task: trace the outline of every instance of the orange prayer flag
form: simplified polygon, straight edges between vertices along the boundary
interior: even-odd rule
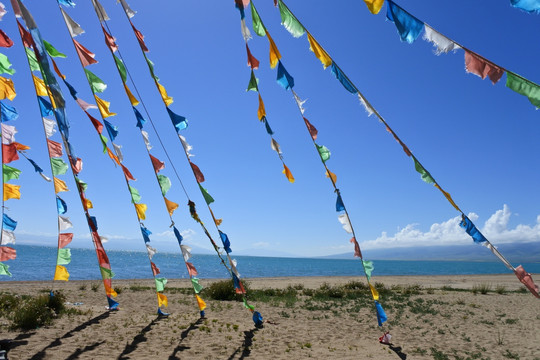
[[[284,164],[284,170],[281,172],[286,175],[286,176],[289,181],[289,182],[294,183],[295,180],[291,172],[288,167]]]
[[[145,214],[147,210],[147,205],[145,204],[134,204],[139,220],[145,220],[146,218]]]
[[[173,98],[168,95],[166,90],[165,87],[156,81],[156,83],[158,87],[158,89],[163,100],[167,107],[171,104],[173,103]]]
[[[259,102],[258,113],[258,118],[261,122],[263,119],[266,115],[264,103],[260,94],[259,95]]]
[[[121,165],[120,161],[116,155],[107,147],[107,151],[109,156],[116,164]]]
[[[113,289],[111,285],[108,285],[112,283],[113,282],[109,279],[105,279],[107,280],[104,280],[104,285],[106,292],[107,295],[110,296],[115,297],[117,296],[117,292]]]
[[[176,203],[171,201],[164,197],[164,199],[169,213],[172,217],[173,212],[180,206]]]
[[[196,296],[197,303],[201,312],[202,311],[208,306],[206,304],[200,296],[196,294],[195,296]]]
[[[7,183],[4,183],[3,199],[5,201],[9,199],[20,199],[21,196],[20,191],[20,185],[15,185]]]
[[[270,45],[270,65],[272,69],[275,68],[279,60],[280,58],[281,60],[281,55],[276,45],[270,35],[268,31],[266,31],[266,34],[268,38]]]
[[[69,277],[69,274],[67,270],[64,266],[60,265],[57,265],[56,268],[54,278],[54,280],[68,281]]]
[[[62,74],[57,66],[57,65],[53,58],[50,58],[50,60],[52,60],[53,67],[58,76],[59,76],[64,79],[66,79],[66,76]]]
[[[453,200],[449,193],[448,193],[442,189],[439,185],[435,183],[435,187],[439,189],[451,204],[457,211],[462,212],[455,202]]]
[[[17,142],[12,142],[13,145],[15,145],[16,150],[29,150],[30,148],[29,146],[21,144]]]
[[[124,83],[125,92],[126,92],[131,103],[134,107],[138,105],[139,103],[138,99],[134,96],[126,84]]]
[[[163,294],[158,292],[157,294],[158,300],[158,306],[161,307],[162,305],[166,307],[168,306],[168,301],[167,297]]]
[[[327,170],[325,174],[326,174],[326,177],[331,178],[334,184],[337,182],[337,178],[336,174],[332,173],[330,170]]]
[[[13,100],[16,96],[16,94],[13,81],[10,79],[0,76],[0,100],[6,99]]]
[[[65,182],[62,180],[56,177],[53,177],[54,181],[54,183],[55,193],[64,192],[70,191],[69,190]]]

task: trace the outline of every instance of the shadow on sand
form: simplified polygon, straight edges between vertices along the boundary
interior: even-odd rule
[[[50,349],[62,345],[62,339],[65,339],[71,337],[76,333],[81,331],[92,325],[98,324],[103,320],[109,317],[111,313],[109,310],[81,324],[68,332],[61,337],[57,338],[44,348],[29,359],[36,360],[43,359],[47,358],[46,351]],[[70,357],[70,358],[74,359],[78,357],[82,352],[91,350],[99,345],[103,342],[89,346],[92,347],[86,350],[87,347],[81,350],[74,358]],[[74,353],[72,356],[76,355]]]
[[[255,334],[260,328],[257,327],[253,329],[248,331],[244,331],[244,340],[241,346],[236,349],[231,355],[228,359],[229,360],[233,360],[238,353],[240,353],[240,357],[237,359],[244,359],[250,356],[251,354],[251,350],[250,348],[253,342],[253,338]]]
[[[180,341],[179,342],[175,349],[174,349],[172,354],[170,355],[168,359],[171,360],[180,359],[177,355],[178,353],[191,348],[187,347],[182,344],[183,340],[188,336],[191,331],[198,329],[199,325],[203,322],[204,318],[199,318],[196,322],[191,324],[188,328],[181,333]]]

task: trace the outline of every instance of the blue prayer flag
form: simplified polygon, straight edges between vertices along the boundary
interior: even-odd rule
[[[263,318],[261,314],[257,311],[255,311],[252,318],[256,326],[259,327],[263,325]]]
[[[43,169],[40,168],[39,165],[36,164],[32,159],[28,158],[27,158],[28,160],[33,166],[36,172],[41,173],[43,172]]]
[[[462,227],[473,239],[475,243],[479,243],[486,242],[487,240],[483,235],[476,227],[468,217],[464,216],[462,216],[462,222],[460,223],[460,227]]]
[[[0,110],[1,122],[5,122],[13,120],[16,120],[18,117],[18,113],[16,109],[15,108],[0,101]]]
[[[141,226],[141,232],[143,236],[145,243],[151,242],[150,241],[149,235],[151,235],[152,234],[150,230],[149,230],[143,226]]]
[[[341,196],[338,192],[338,194],[336,202],[336,211],[339,212],[344,211],[345,209],[344,204],[342,200]]]
[[[230,242],[227,235],[221,231],[219,229],[219,234],[223,244],[224,248],[224,249],[227,253],[231,253],[232,251],[230,247]]]
[[[350,81],[343,73],[339,67],[333,62],[332,61],[331,69],[332,75],[333,73],[337,80],[338,79],[345,88],[345,89],[354,94],[358,93],[354,86]]]
[[[388,0],[387,11],[387,19],[395,23],[397,29],[402,41],[405,41],[409,43],[413,43],[417,38],[423,29],[424,23],[419,20],[410,14],[394,3],[390,0]]]
[[[54,109],[59,130],[64,136],[67,140],[69,137],[69,123],[66,117],[64,108],[56,108],[58,109]]]
[[[116,310],[119,304],[119,303],[112,299],[111,297],[107,296],[108,303],[109,307],[109,310]]]
[[[60,4],[65,5],[63,6],[74,7],[76,5],[72,0],[58,0]]]
[[[77,91],[64,79],[64,82],[66,86],[67,86],[72,97],[76,100],[77,100]]]
[[[183,238],[178,229],[174,226],[173,227],[174,233],[178,241],[178,242],[180,246],[183,240]]]
[[[278,64],[277,77],[277,81],[285,90],[292,89],[294,86],[294,79],[287,71],[283,65],[281,61],[279,61]]]
[[[540,0],[511,0],[511,2],[512,6],[523,10],[529,12],[533,13],[534,12],[540,12]]]
[[[378,325],[381,326],[386,320],[387,322],[387,316],[381,304],[377,301],[375,301],[375,308],[376,306]]]
[[[144,124],[146,123],[146,119],[143,118],[142,114],[134,107],[133,106],[133,110],[136,116],[137,121],[137,125],[135,125],[141,129],[142,129]]]
[[[17,221],[14,220],[10,218],[7,214],[3,214],[3,229],[10,231],[14,231],[17,225]]]
[[[273,135],[274,133],[271,128],[266,118],[267,117],[263,117],[266,130],[269,135]]]
[[[178,115],[173,112],[167,107],[167,111],[177,131],[178,132],[187,128],[188,127],[188,123],[186,118],[182,116]]]
[[[104,120],[105,126],[111,139],[111,141],[114,141],[118,134],[119,133],[118,128],[118,127],[113,125],[109,122],[106,120]]]
[[[53,115],[53,110],[52,106],[50,102],[44,98],[40,96],[38,96],[38,100],[42,117],[50,116]]]
[[[59,197],[57,195],[56,199],[57,201],[57,205],[58,213],[61,215],[65,214],[67,211],[67,205],[65,201]]]

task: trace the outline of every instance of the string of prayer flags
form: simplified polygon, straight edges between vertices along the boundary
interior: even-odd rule
[[[126,1],[121,1],[122,6],[130,24],[134,34],[138,41],[144,57],[147,62],[149,71],[151,76],[154,80],[157,89],[161,96],[172,123],[177,133],[187,128],[187,120],[186,118],[175,113],[169,107],[172,103],[172,98],[166,93],[165,89],[158,81],[158,79],[155,75],[153,63],[148,59],[144,53],[149,51],[148,48],[144,42],[144,36],[134,25],[131,21],[134,13],[128,6]],[[213,240],[195,211],[195,204],[190,200],[188,200],[188,205],[192,216],[196,221],[200,223],[213,245],[221,259],[223,264],[229,269],[219,254],[218,249]],[[201,316],[205,316],[203,311],[206,306],[196,293],[197,301],[201,312]],[[189,151],[185,146],[186,142],[179,137],[180,140],[188,161],[190,156]],[[217,227],[218,223],[214,217],[214,221]],[[212,209],[208,206],[210,213]],[[192,167],[192,170],[195,176],[195,172]],[[180,238],[177,239],[181,242]]]
[[[513,267],[504,257],[480,232],[465,215],[453,200],[449,193],[443,190],[441,186],[437,183],[430,173],[426,170],[379,113],[369,103],[354,84],[353,84],[332,59],[332,68],[339,71],[340,76],[337,76],[338,72],[334,73],[338,79],[348,91],[358,94],[359,99],[371,116],[373,112],[381,123],[383,123],[386,129],[402,147],[407,156],[412,157],[414,161],[416,171],[422,175],[422,180],[435,186],[456,210],[460,212],[463,218],[461,225],[465,230],[473,239],[476,243],[482,243],[510,269],[515,270]],[[535,106],[540,105],[540,87],[524,78],[507,71],[507,86],[519,93],[528,97]],[[429,35],[425,39],[432,42],[437,46],[438,51],[443,52],[452,50],[458,47],[450,46],[444,37],[443,41],[436,37]],[[416,29],[420,26],[415,22],[416,18],[400,9],[396,11],[400,18],[404,18],[407,20],[400,20]],[[497,71],[487,70],[487,73],[484,68],[479,70],[483,77],[493,75],[492,80],[496,79]],[[350,222],[347,222],[348,218],[340,215],[339,220],[343,224],[345,229],[349,230]],[[410,31],[406,33],[406,38],[417,38]],[[326,175],[330,177],[336,177],[326,168]],[[355,243],[356,250],[356,239],[353,235],[351,242]],[[299,103],[299,109],[303,115],[302,107]],[[503,69],[491,62],[487,62],[499,68]],[[397,6],[389,0],[388,3]],[[385,315],[380,318],[387,319]],[[299,99],[296,95],[294,99]],[[307,127],[309,122],[305,122]],[[464,49],[466,52],[471,50]],[[343,80],[346,80],[346,86]],[[350,230],[354,232],[351,226]],[[413,17],[412,21],[409,17]],[[309,36],[309,31],[306,29]]]
[[[45,113],[46,116],[53,116],[56,121],[62,141],[66,145],[64,149],[53,146],[56,154],[62,156],[62,150],[64,150],[72,169],[72,174],[75,181],[80,199],[91,235],[98,259],[108,303],[111,310],[116,309],[118,303],[111,298],[117,295],[113,289],[111,279],[113,275],[109,261],[102,244],[101,238],[98,233],[96,218],[89,215],[88,210],[92,206],[90,201],[85,197],[86,184],[78,178],[78,174],[82,169],[82,160],[76,156],[73,146],[69,141],[69,122],[65,112],[65,101],[57,81],[50,69],[50,64],[45,50],[52,52],[51,46],[46,45],[40,34],[39,30],[29,11],[20,0],[12,0],[17,6],[16,15],[23,18],[25,24],[30,29],[30,33],[18,22],[21,39],[26,47],[33,51],[39,64],[39,71],[48,92],[42,96],[49,96],[50,102],[54,111]],[[54,279],[66,281],[70,278],[66,267],[70,250],[64,247],[71,241],[73,234],[69,233],[59,233],[58,244],[58,255]],[[59,215],[66,209],[60,201],[61,206],[59,206],[58,227],[60,232],[73,226],[68,217]],[[64,181],[57,178],[53,170],[55,192],[68,189]],[[47,131],[45,126],[45,132],[48,142],[48,148],[51,149],[51,143],[48,138],[53,135],[54,131]],[[46,102],[40,101],[38,96],[38,100],[41,113],[46,107]],[[64,79],[54,63],[55,71]],[[36,85],[36,96],[39,95],[39,89]],[[57,169],[57,174],[65,171]],[[74,97],[74,91],[70,88],[70,91]],[[32,52],[26,51],[27,56]],[[49,158],[56,158],[50,154]],[[51,56],[58,55],[54,52]],[[51,130],[55,127],[48,126]],[[51,171],[53,162],[51,159]],[[56,160],[57,165],[61,164]]]

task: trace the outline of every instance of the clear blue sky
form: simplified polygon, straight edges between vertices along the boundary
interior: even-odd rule
[[[240,18],[233,1],[127,1],[137,13],[132,22],[144,33],[158,77],[175,101],[171,108],[189,119],[190,125],[184,133],[195,154],[193,160],[203,171],[216,215],[223,218],[222,230],[228,234],[234,251],[271,254],[275,251],[303,255],[324,255],[353,251],[348,237],[337,220],[334,195],[291,95],[275,83],[276,71],[269,68],[267,39],[255,36],[248,45],[262,64],[256,73],[270,123],[296,181],[291,185],[281,172],[281,164],[270,146],[270,139],[257,117],[257,98],[254,92],[245,93],[250,74],[240,27]],[[540,113],[523,97],[504,87],[505,77],[496,85],[464,71],[464,51],[435,57],[431,45],[420,38],[412,45],[401,42],[393,24],[385,20],[386,5],[379,15],[371,15],[361,0],[337,2],[288,0],[287,4],[457,203],[495,243],[540,240],[539,207]],[[262,18],[280,50],[285,67],[295,79],[295,91],[307,101],[305,116],[319,129],[319,140],[333,152],[328,165],[335,174],[360,242],[364,248],[434,244],[472,243],[456,226],[458,214],[434,187],[422,182],[411,161],[375,117],[368,117],[355,96],[348,94],[311,53],[305,36],[295,40],[280,24],[279,12],[271,0],[255,1]],[[440,32],[498,64],[539,84],[540,78],[539,17],[512,8],[508,0],[490,1],[443,0],[435,2],[412,0],[397,3]],[[96,54],[99,64],[88,67],[109,85],[103,96],[118,115],[108,120],[121,128],[117,143],[123,145],[125,164],[137,179],[136,186],[148,207],[146,225],[156,235],[151,238],[157,250],[179,250],[168,230],[168,218],[131,110],[89,0],[81,1],[65,11],[87,31],[76,39]],[[110,238],[106,248],[145,249],[121,172],[101,151],[101,144],[91,124],[63,87],[71,129],[71,141],[85,165],[80,177],[89,184],[87,195],[93,202],[100,233]],[[180,174],[204,221],[212,223],[161,101],[157,93],[121,6],[112,0],[103,0],[114,36]],[[18,221],[18,243],[54,244],[56,233],[56,208],[52,186],[35,174],[25,159],[12,164],[21,169],[22,200],[8,200],[8,214]],[[1,51],[9,57],[18,73],[12,77],[18,94],[12,104],[19,110],[17,141],[33,147],[28,154],[50,174],[40,116],[22,46],[10,4],[4,1],[8,11],[0,26],[17,44]],[[25,5],[31,10],[44,38],[69,57],[56,60],[83,100],[93,100],[55,0],[26,0]],[[164,173],[174,182],[168,198],[182,204],[173,217],[191,245],[210,248],[198,225],[189,216],[186,199],[167,161]],[[92,246],[79,202],[74,192],[60,194],[67,201],[76,236],[71,247]],[[153,131],[148,127],[155,157],[166,160]],[[71,177],[64,176],[70,188],[76,190]],[[247,11],[247,23],[251,29],[251,15]]]

